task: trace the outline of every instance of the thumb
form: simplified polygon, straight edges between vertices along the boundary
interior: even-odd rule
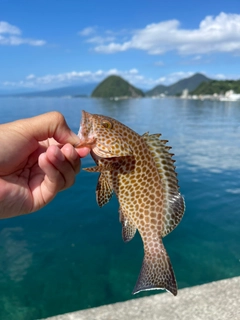
[[[31,118],[31,121],[28,120],[30,119],[22,120],[24,128],[25,134],[28,133],[30,138],[34,138],[38,141],[42,141],[50,138],[54,138],[58,142],[62,144],[70,143],[72,146],[76,145],[80,142],[80,138],[76,134],[72,132],[68,126],[64,117],[60,112],[55,111],[36,116]]]

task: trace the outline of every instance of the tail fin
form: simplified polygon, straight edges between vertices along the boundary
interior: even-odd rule
[[[176,296],[177,294],[177,285],[173,269],[168,255],[161,240],[160,239],[159,247],[157,251],[151,252],[149,248],[145,248],[145,253],[142,268],[136,284],[132,293],[135,294],[141,291],[148,290],[161,289],[165,289],[171,293]]]

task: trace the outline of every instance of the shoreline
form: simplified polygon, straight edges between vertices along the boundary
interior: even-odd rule
[[[240,319],[240,307],[239,303],[240,289],[240,276],[228,279],[222,280],[188,288],[180,289],[177,296],[173,297],[170,293],[164,293],[113,304],[106,305],[47,318],[44,320],[85,320],[89,319],[94,320],[144,320],[148,319],[155,320],[212,320],[214,319],[219,320]]]

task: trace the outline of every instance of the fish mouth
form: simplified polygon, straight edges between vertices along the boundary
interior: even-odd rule
[[[96,138],[91,135],[92,123],[91,124],[90,114],[83,110],[82,111],[82,116],[80,124],[80,128],[78,134],[79,139],[80,137],[80,142],[74,146],[76,147],[74,148],[82,148],[84,147],[93,148],[96,142]]]
[[[76,148],[82,148],[87,147],[91,149],[94,147],[96,140],[95,138],[87,138],[89,139],[84,139],[86,140],[82,141],[74,146]]]
[[[80,128],[78,134],[79,138],[81,139],[87,136],[88,132],[87,128],[88,126],[87,127],[88,121],[88,117],[89,119],[87,112],[83,110],[82,111],[82,116],[80,124]]]
[[[87,122],[88,118],[89,120],[90,114],[83,110],[82,111],[81,125],[86,124],[88,121]]]

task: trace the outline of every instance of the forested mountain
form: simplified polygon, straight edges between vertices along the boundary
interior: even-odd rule
[[[130,98],[143,97],[144,93],[139,89],[138,89],[120,77],[118,76],[112,75],[103,80],[93,91],[91,96],[94,97],[102,98],[121,97],[132,97]]]
[[[197,73],[192,76],[188,78],[183,79],[169,86],[167,86],[159,85],[154,88],[151,90],[146,92],[147,97],[148,96],[153,96],[158,95],[163,93],[170,96],[175,95],[180,95],[184,89],[188,89],[189,91],[190,92],[196,89],[200,84],[204,82],[207,83],[212,80],[202,74],[198,73]]]

